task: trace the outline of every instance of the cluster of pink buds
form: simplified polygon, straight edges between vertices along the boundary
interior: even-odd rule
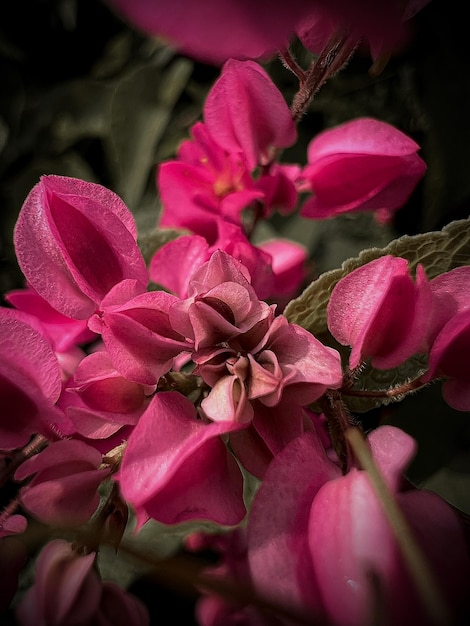
[[[173,8],[154,0],[110,2],[142,28],[169,37],[185,53],[221,64],[221,74],[208,94],[201,117],[173,159],[159,165],[155,183],[162,202],[157,228],[181,229],[181,235],[155,250],[146,264],[133,215],[118,195],[98,183],[53,174],[41,176],[23,203],[14,230],[14,246],[25,285],[4,295],[0,313],[0,398],[5,409],[0,418],[0,487],[5,496],[0,518],[0,563],[7,574],[0,601],[0,613],[12,613],[20,626],[150,626],[150,612],[140,599],[100,573],[100,546],[112,545],[118,553],[149,524],[186,530],[183,545],[188,551],[213,550],[219,562],[194,574],[193,586],[200,593],[194,616],[201,626],[289,626],[305,623],[333,626],[452,626],[469,614],[470,562],[468,538],[459,512],[436,493],[416,488],[405,477],[417,448],[412,436],[395,426],[379,425],[366,433],[346,405],[366,364],[374,370],[392,370],[419,356],[426,362],[416,379],[398,386],[397,396],[440,380],[445,401],[456,411],[470,411],[470,268],[464,265],[430,278],[424,261],[413,267],[407,258],[385,253],[351,271],[334,284],[325,310],[327,343],[285,315],[284,306],[309,282],[307,249],[283,238],[254,243],[257,224],[275,214],[328,220],[340,214],[372,211],[382,225],[404,206],[427,169],[414,140],[384,121],[363,117],[320,132],[309,142],[305,163],[284,163],[281,152],[297,142],[296,124],[317,89],[344,64],[360,42],[367,42],[374,60],[405,43],[409,18],[427,2],[372,2],[361,0],[354,9],[344,1],[238,2],[175,2]],[[279,51],[286,65],[293,61],[286,48],[294,35],[320,56],[306,73],[293,66],[301,81],[291,108],[258,60]],[[25,591],[18,582],[30,558],[34,563],[34,579]],[[211,530],[193,532],[202,523]]]

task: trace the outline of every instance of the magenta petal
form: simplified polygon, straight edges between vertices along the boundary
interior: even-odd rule
[[[85,319],[93,313],[97,305],[115,284],[125,279],[136,279],[145,287],[149,281],[145,264],[135,239],[135,226],[130,212],[119,197],[111,191],[97,184],[60,176],[43,176],[30,192],[24,203],[15,226],[14,241],[19,264],[28,281],[34,289],[56,309],[65,315],[78,319]]]
[[[124,498],[134,507],[161,522],[168,524],[178,523],[187,520],[206,519],[222,524],[230,525],[239,523],[245,514],[242,476],[235,460],[228,451],[220,436],[231,428],[225,423],[206,423],[197,419],[194,406],[181,394],[174,392],[163,392],[156,395],[129,438],[118,477]]]
[[[201,266],[209,257],[209,246],[206,240],[201,236],[193,235],[179,237],[163,246],[155,253],[150,262],[149,269],[150,279],[154,282],[161,285],[181,298],[186,298],[187,294],[188,286],[191,276],[195,269]]]
[[[284,148],[294,143],[296,139],[296,130],[288,107],[282,95],[263,68],[255,62],[230,59],[223,66],[221,75],[212,88],[207,97],[204,108],[204,119],[211,134],[220,145],[230,152],[243,154],[252,170],[259,164],[266,164],[271,159],[274,148]]]

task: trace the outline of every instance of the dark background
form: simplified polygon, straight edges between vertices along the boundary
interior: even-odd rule
[[[165,46],[130,29],[100,0],[19,0],[0,4],[0,283],[2,293],[22,285],[22,277],[16,263],[12,241],[14,223],[26,195],[42,174],[62,174],[98,182],[118,192],[134,213],[141,236],[156,226],[160,206],[154,180],[156,164],[173,156],[180,141],[187,137],[191,125],[199,118],[204,97],[219,72],[219,68],[194,62]],[[268,226],[271,232],[295,238],[308,246],[315,275],[337,266],[366,247],[383,246],[397,236],[438,230],[451,221],[468,217],[470,204],[470,51],[465,2],[432,0],[414,19],[414,37],[407,49],[392,59],[378,77],[369,76],[371,61],[367,54],[357,53],[346,68],[324,86],[299,124],[299,142],[282,156],[285,161],[304,163],[306,146],[316,132],[353,118],[368,115],[393,124],[418,141],[429,170],[406,205],[397,213],[393,224],[380,228],[370,216],[356,215],[318,222],[275,217]],[[470,417],[451,410],[441,401],[438,387],[369,417],[398,424],[418,439],[419,453],[409,472],[416,485],[433,488],[466,513],[470,513]],[[166,603],[173,612],[172,623],[177,621],[175,611],[180,610],[189,624],[193,601],[145,579],[135,587],[158,615]],[[296,88],[296,79],[275,59],[265,67],[290,102]],[[306,62],[306,55],[297,47],[300,62]]]

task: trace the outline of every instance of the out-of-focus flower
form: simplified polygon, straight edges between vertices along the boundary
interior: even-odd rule
[[[418,154],[419,147],[414,140],[387,123],[370,118],[359,118],[322,132],[315,136],[308,146],[308,165],[304,168],[301,178],[309,184],[313,195],[304,202],[300,213],[307,218],[322,219],[349,212],[360,211],[374,211],[377,219],[384,222],[391,219],[395,211],[404,206],[426,171],[426,165]]]
[[[246,536],[238,529],[231,535],[209,543],[222,552],[221,566],[207,573],[223,574],[236,582],[250,584],[262,604],[241,605],[215,598],[207,591],[198,604],[198,615],[203,626],[223,626],[232,615],[238,619],[235,623],[288,625],[296,621],[289,619],[289,614],[316,622],[338,626],[360,626],[369,623],[379,608],[393,623],[427,626],[432,620],[421,599],[381,504],[365,471],[353,468],[344,476],[337,465],[328,458],[317,436],[311,431],[290,442],[273,460],[255,494],[248,518]],[[463,525],[453,509],[435,493],[417,490],[406,485],[402,472],[415,454],[415,443],[406,433],[392,426],[381,426],[367,437],[374,460],[389,489],[405,516],[418,549],[423,551],[432,575],[438,581],[444,602],[448,604],[451,623],[458,623],[466,607],[470,565]],[[189,547],[205,544],[190,538]],[[285,612],[269,610],[269,603]]]
[[[365,358],[370,357],[372,365],[379,369],[388,369],[398,366],[416,353],[427,351],[426,341],[432,298],[428,280],[421,265],[417,267],[415,282],[409,272],[408,261],[402,258],[386,255],[357,268],[338,282],[333,289],[327,308],[329,329],[333,336],[343,345],[352,346],[348,364],[352,370]]]
[[[126,279],[134,279],[137,294],[145,291],[148,281],[146,266],[136,241],[136,227],[132,214],[120,198],[110,190],[100,185],[73,178],[50,175],[42,177],[29,193],[20,211],[14,230],[14,244],[19,265],[30,286],[55,309],[66,316],[78,319],[85,319],[92,315],[99,304],[112,287]]]
[[[102,582],[95,568],[96,553],[92,552],[82,555],[75,551],[70,543],[61,539],[56,539],[49,542],[41,551],[37,559],[35,571],[35,581],[23,597],[15,610],[15,615],[20,626],[105,626],[109,624],[116,626],[149,626],[150,621],[146,607],[139,599],[112,582]]]
[[[402,45],[408,33],[406,19],[427,4],[428,0],[412,0],[403,12],[403,2],[396,0],[357,0],[353,5],[346,0],[291,0],[288,4],[280,1],[258,0],[254,2],[247,0],[203,0],[195,4],[189,0],[177,0],[169,4],[163,4],[157,0],[108,0],[109,4],[125,19],[143,32],[153,36],[157,35],[165,38],[181,51],[201,61],[219,64],[231,57],[242,59],[271,57],[278,50],[286,47],[296,32],[302,34],[306,22],[311,31],[313,24],[320,24],[323,33],[339,32],[340,34],[352,32],[358,38],[367,37],[383,50],[392,52]]]

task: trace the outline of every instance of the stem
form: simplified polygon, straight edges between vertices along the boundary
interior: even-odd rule
[[[361,431],[355,427],[350,427],[344,435],[362,468],[369,476],[371,483],[391,527],[400,550],[430,619],[429,623],[439,625],[450,624],[451,622],[447,606],[437,582],[424,554],[417,543],[407,520],[387,484],[383,478],[374,461],[371,452]]]
[[[36,435],[30,442],[20,450],[14,453],[10,461],[0,472],[0,487],[3,487],[18,467],[27,459],[43,450],[47,446],[48,442],[47,438],[41,435]]]
[[[341,389],[341,393],[344,395],[356,397],[377,398],[390,398],[398,400],[402,399],[402,397],[421,388],[425,387],[429,383],[424,383],[421,376],[411,381],[397,386],[387,390],[379,390],[375,391],[369,390],[356,390],[351,388],[347,385]]]
[[[282,50],[280,50],[278,54],[281,61],[285,68],[288,69],[298,78],[301,85],[306,81],[307,74],[299,65],[293,56],[289,48]]]
[[[357,47],[359,41],[351,39],[349,36],[341,37],[336,35],[331,38],[316,60],[313,61],[291,105],[291,112],[294,122],[297,123],[304,113],[315,95],[327,80],[345,66],[351,57]]]
[[[20,505],[20,501],[18,497],[16,497],[1,511],[0,516],[0,531],[4,524],[9,517],[14,514]]]
[[[345,437],[345,434],[354,423],[353,418],[349,410],[344,403],[339,390],[329,390],[324,396],[317,401],[328,422],[333,447],[337,455],[343,474],[346,474],[350,466],[351,456],[348,442]]]

